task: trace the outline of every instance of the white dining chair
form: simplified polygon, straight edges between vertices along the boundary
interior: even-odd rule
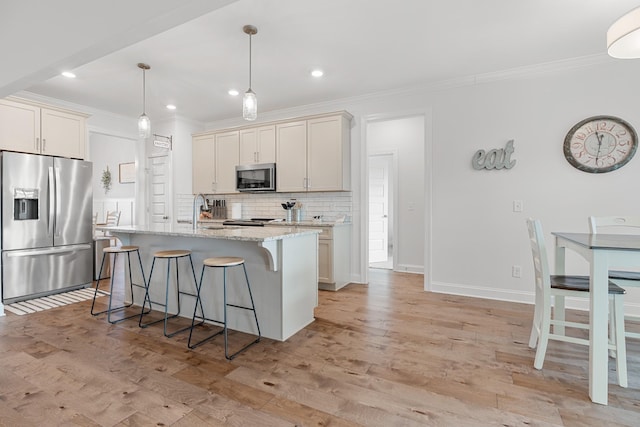
[[[589,346],[589,340],[560,333],[556,330],[556,326],[562,326],[561,332],[567,328],[589,329],[589,324],[565,321],[564,316],[560,319],[552,319],[552,297],[561,299],[568,297],[589,298],[589,276],[561,275],[551,275],[549,270],[547,254],[542,227],[540,221],[529,218],[527,222],[535,274],[535,305],[533,323],[529,343],[530,348],[537,348],[534,363],[534,367],[538,370],[542,369],[549,339]],[[613,322],[611,330],[616,332],[610,334],[609,348],[615,352],[618,382],[621,387],[627,387],[627,369],[623,311],[623,306],[625,290],[610,281],[609,286],[609,297],[614,303],[610,305],[614,311]],[[550,326],[554,326],[553,333]]]
[[[589,223],[591,234],[635,234],[640,235],[640,216],[611,216],[601,217],[589,216]],[[619,269],[623,267],[617,267],[613,270],[609,270],[609,280],[617,284],[626,288],[631,287],[640,288],[640,271]],[[626,331],[626,338],[640,339],[640,333]],[[625,320],[638,320],[638,319],[625,316]]]
[[[120,225],[119,224],[121,213],[120,211],[107,211],[105,218],[105,222],[99,225],[114,226]],[[99,239],[108,238],[111,242],[111,246],[119,246],[119,240],[115,237],[108,231],[102,231],[100,232],[94,231],[94,239]]]

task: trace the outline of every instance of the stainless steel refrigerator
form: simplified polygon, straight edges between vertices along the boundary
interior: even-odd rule
[[[1,255],[2,301],[7,303],[58,292],[64,289],[84,286],[92,283],[92,163],[79,160],[10,152],[0,152],[2,198],[1,215]]]

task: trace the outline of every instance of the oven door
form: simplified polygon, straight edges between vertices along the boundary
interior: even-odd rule
[[[244,165],[236,166],[236,187],[237,191],[253,192],[258,191],[275,191],[275,163],[266,163],[264,164]]]

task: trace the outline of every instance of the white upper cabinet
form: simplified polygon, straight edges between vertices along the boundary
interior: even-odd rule
[[[0,148],[8,150],[29,153],[40,153],[40,108],[31,105],[19,103],[2,99],[0,102]]]
[[[215,192],[216,181],[215,176],[215,140],[214,135],[204,135],[202,136],[197,136],[192,139],[192,190],[194,194],[202,193],[203,194],[210,194]]]
[[[306,191],[307,181],[307,124],[306,120],[277,124],[276,127],[277,136],[276,143],[276,184],[278,192],[297,192]]]
[[[212,133],[195,135],[192,139],[192,193],[215,194],[236,193],[235,168],[239,160],[239,131]]]
[[[350,120],[343,115],[340,115],[307,120],[307,191],[341,191],[350,189]]]
[[[240,164],[243,165],[261,163],[275,163],[276,159],[276,125],[269,125],[260,127],[240,130]]]
[[[38,104],[18,101],[11,99],[1,99],[0,104],[0,149],[37,154],[44,154],[71,158],[84,159],[85,153],[86,125],[87,115],[46,106]]]
[[[261,163],[276,163],[276,192],[350,191],[350,124],[352,116],[344,111],[296,119],[237,129],[213,131],[193,135],[193,193],[236,193],[236,166]]]
[[[42,108],[41,115],[42,154],[73,158],[84,158],[85,138],[85,118],[81,116],[60,111]]]
[[[220,133],[215,135],[215,157],[216,193],[236,193],[236,175],[235,168],[239,161],[239,131],[232,131],[230,132]]]
[[[334,115],[328,115],[295,122],[280,124],[276,125],[277,133],[277,167],[276,171],[277,179],[277,192],[325,191],[346,191],[350,189],[350,122],[351,116],[346,113],[338,113]]]

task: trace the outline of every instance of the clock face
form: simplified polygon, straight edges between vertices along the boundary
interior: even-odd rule
[[[575,125],[566,135],[564,143],[564,155],[568,162],[579,170],[592,173],[601,173],[613,171],[626,164],[634,156],[637,146],[637,135],[633,127],[624,120],[611,116],[595,116],[583,120]]]

